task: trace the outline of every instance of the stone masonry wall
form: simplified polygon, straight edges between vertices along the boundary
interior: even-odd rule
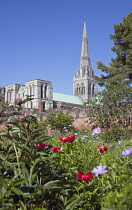
[[[59,112],[61,110],[65,113],[67,113],[73,116],[74,117],[74,121],[73,123],[74,127],[78,128],[79,129],[90,129],[90,130],[95,128],[96,126],[96,124],[94,123],[90,124],[90,122],[87,112],[87,108],[70,108],[68,109],[58,109],[48,110],[44,112],[37,115],[38,120],[41,121],[45,120],[46,119],[46,115],[49,113],[54,112]]]

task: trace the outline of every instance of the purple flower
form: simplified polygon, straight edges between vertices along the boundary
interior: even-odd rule
[[[121,144],[123,142],[119,141],[118,140],[118,144]]]
[[[107,172],[106,168],[109,166],[98,166],[94,168],[92,172],[93,173],[95,173],[98,178],[98,174],[99,175],[107,173]]]
[[[81,139],[84,140],[84,138]]]
[[[122,151],[122,155],[124,156],[128,156],[132,154],[132,148],[127,150]]]
[[[83,136],[84,138],[89,136],[86,135]]]
[[[110,147],[114,146],[112,145],[108,146]]]
[[[101,129],[99,127],[95,129],[94,130],[92,134],[92,136],[94,136],[98,135],[101,131]]]
[[[74,133],[74,135],[78,135],[78,133]]]

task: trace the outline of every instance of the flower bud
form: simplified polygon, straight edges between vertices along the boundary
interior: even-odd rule
[[[15,103],[18,104],[20,104],[22,101],[22,99],[15,99]]]

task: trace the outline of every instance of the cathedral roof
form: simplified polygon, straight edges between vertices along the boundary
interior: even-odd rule
[[[73,104],[82,105],[83,105],[84,102],[83,101],[79,96],[74,96],[65,94],[57,93],[53,92],[53,100],[56,101],[64,102]]]

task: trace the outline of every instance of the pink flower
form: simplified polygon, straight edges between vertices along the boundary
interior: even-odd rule
[[[77,174],[77,177],[82,180],[88,182],[86,181],[91,181],[93,178],[93,174],[90,172],[86,174],[84,174],[84,173],[79,171]]]
[[[52,150],[54,152],[62,151],[62,147],[58,146],[57,147],[53,147]]]
[[[20,118],[21,121],[23,119],[27,117],[25,115],[21,115]]]
[[[15,103],[18,104],[20,104],[22,101],[22,99],[15,99]]]
[[[65,143],[69,141],[68,137],[63,136],[59,138],[63,143]]]
[[[37,148],[41,149],[47,147],[48,145],[49,144],[39,143],[37,146]]]
[[[108,150],[107,146],[103,145],[101,146],[98,147],[98,148],[101,153],[103,153],[107,151]]]
[[[72,142],[74,141],[75,137],[75,135],[70,135],[67,137],[63,136],[59,138],[63,143]]]
[[[75,135],[70,135],[68,136],[69,142],[73,142],[75,138]]]

